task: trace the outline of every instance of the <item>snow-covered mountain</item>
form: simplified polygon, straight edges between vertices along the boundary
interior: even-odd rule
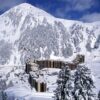
[[[8,99],[6,100],[14,100],[16,99],[21,100],[25,99],[26,100],[43,100],[54,100],[50,98],[53,96],[53,92],[49,93],[54,87],[57,77],[58,76],[53,74],[55,73],[59,73],[59,69],[48,69],[49,74],[48,72],[46,75],[43,71],[45,77],[44,77],[47,82],[49,85],[48,89],[51,89],[46,93],[39,93],[35,92],[34,88],[31,87],[28,81],[28,76],[25,72],[25,71],[24,67],[20,64],[24,64],[25,61],[30,58],[41,59],[46,59],[48,58],[53,59],[58,58],[56,59],[70,60],[77,54],[84,54],[86,58],[85,65],[89,67],[91,69],[95,84],[96,88],[95,90],[97,93],[100,89],[100,22],[88,23],[84,23],[79,21],[75,21],[67,20],[56,18],[44,11],[29,4],[25,3],[12,8],[8,11],[2,15],[0,17],[0,100],[1,100],[2,96],[3,96],[2,92],[6,92],[8,97]],[[3,67],[2,64],[6,64]]]
[[[42,58],[51,58],[55,56],[58,57],[63,58],[67,58],[72,56],[78,53],[84,53],[82,54],[91,53],[95,48],[95,50],[98,49],[100,42],[100,22],[90,23],[85,23],[77,21],[75,21],[60,19],[56,18],[44,11],[29,4],[25,3],[22,4],[17,6],[11,9],[2,15],[0,17],[0,64],[20,64],[24,63],[27,59],[32,58],[37,58],[35,59]]]

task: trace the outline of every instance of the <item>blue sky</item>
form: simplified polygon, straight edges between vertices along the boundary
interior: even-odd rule
[[[79,20],[83,21],[88,22],[100,21],[100,0],[0,0],[0,14],[1,14],[13,7],[17,5],[25,2],[28,3],[32,4],[32,5],[42,9],[46,11],[56,17],[67,19],[74,20]]]

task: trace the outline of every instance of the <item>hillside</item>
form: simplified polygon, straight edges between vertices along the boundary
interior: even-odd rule
[[[8,64],[12,65],[17,64],[24,64],[25,61],[30,58],[41,59],[45,59],[55,57],[63,58],[67,58],[72,56],[78,53],[86,54],[90,53],[96,49],[97,49],[100,43],[100,22],[90,23],[85,23],[77,21],[75,21],[60,19],[54,17],[42,10],[32,6],[32,5],[24,3],[13,8],[12,8],[8,11],[2,15],[0,17],[0,23],[1,21],[0,28],[0,44],[2,44],[2,46],[0,46],[0,64]]]
[[[25,72],[25,62],[29,59],[58,59],[62,60],[71,61],[77,54],[81,54],[85,55],[85,65],[86,65],[91,69],[96,88],[96,90],[95,88],[96,94],[100,89],[100,37],[100,22],[86,23],[78,21],[61,19],[55,17],[42,10],[31,5],[26,3],[23,3],[13,8],[1,15],[0,16],[0,99],[1,97],[2,91],[6,90],[5,91],[5,92],[9,99],[7,100],[16,100],[14,99],[23,100],[33,100],[35,97],[35,100],[39,100],[39,98],[43,98],[43,100],[53,100],[50,98],[54,95],[53,94],[52,88],[54,88],[52,84],[48,82],[51,87],[50,87],[48,92],[46,93],[37,93],[34,88],[31,87],[28,81],[28,77],[29,77]],[[58,73],[58,69],[48,69],[48,71],[50,71],[51,76],[45,75],[45,80],[50,81],[54,80],[54,82],[56,81],[57,77],[58,76],[52,76],[53,74],[51,73]],[[45,99],[44,97],[45,94]]]

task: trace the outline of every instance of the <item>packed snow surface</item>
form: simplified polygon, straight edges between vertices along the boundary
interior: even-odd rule
[[[43,93],[39,92],[41,93],[37,92],[39,93],[30,91],[29,90],[22,87],[12,87],[8,89],[4,92],[6,92],[8,96],[7,100],[17,100],[15,99],[20,100],[53,100],[52,96],[53,97],[54,96],[53,93]]]

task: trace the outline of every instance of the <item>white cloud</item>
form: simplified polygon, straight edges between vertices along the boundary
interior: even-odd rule
[[[95,0],[61,0],[66,3],[66,11],[72,11],[70,10],[75,11],[82,11],[86,10],[90,8],[94,5],[96,5],[94,4],[98,2]]]
[[[58,8],[56,11],[56,15],[61,16],[59,17],[63,17],[68,16],[66,17],[70,18],[69,13],[72,11],[76,11],[81,12],[82,11],[86,11],[90,9],[92,9],[90,8],[94,6],[98,3],[97,2],[96,0],[61,0],[63,1],[59,0],[60,1],[65,3],[65,7],[63,8]]]
[[[21,3],[25,2],[27,0],[0,0],[0,11],[4,11],[12,7]]]
[[[86,10],[92,7],[95,3],[95,1],[93,0],[74,0],[73,5],[73,10],[82,11]]]
[[[90,22],[100,21],[100,13],[91,13],[93,14],[89,14],[85,15],[81,18],[80,19],[81,21]]]

